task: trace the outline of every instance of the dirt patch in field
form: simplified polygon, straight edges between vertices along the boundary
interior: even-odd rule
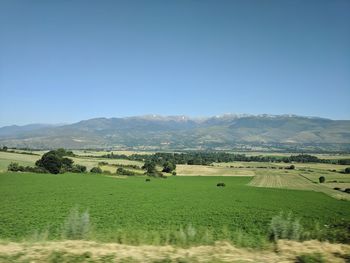
[[[295,262],[298,256],[318,253],[327,262],[345,262],[350,255],[350,245],[336,244],[331,244],[326,242],[312,241],[307,241],[302,243],[291,241],[279,241],[275,247],[268,250],[262,251],[241,248],[237,248],[226,242],[218,242],[214,245],[210,246],[199,246],[187,248],[181,248],[169,246],[134,246],[111,243],[99,243],[87,241],[59,241],[55,242],[31,243],[0,243],[0,262]]]

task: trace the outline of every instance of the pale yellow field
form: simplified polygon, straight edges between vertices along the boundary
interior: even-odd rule
[[[12,162],[16,162],[24,166],[34,166],[35,163],[39,158],[40,160],[40,156],[34,155],[20,154],[14,153],[0,152],[0,172],[7,171],[7,169],[8,165]]]
[[[155,152],[143,151],[145,152],[141,151],[99,151],[81,150],[74,150],[73,153],[80,156],[101,156],[113,153],[113,154],[118,155],[124,155],[129,156],[133,154],[138,154],[142,155],[146,154],[149,155],[154,153]]]
[[[258,155],[265,156],[273,156],[288,157],[292,155],[296,155],[301,154],[303,153],[292,153],[282,152],[284,153],[278,152],[265,152],[253,151],[250,151],[246,152],[234,152],[232,153],[244,154],[248,156],[260,156]],[[320,159],[350,159],[350,154],[327,154],[311,153],[310,155],[316,156]]]

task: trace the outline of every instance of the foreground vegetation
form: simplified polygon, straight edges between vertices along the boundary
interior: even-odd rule
[[[217,240],[227,240],[239,246],[265,247],[277,237],[301,240],[311,239],[328,240],[334,242],[349,242],[350,211],[348,202],[333,199],[321,193],[268,188],[259,188],[247,186],[251,178],[247,177],[182,177],[174,176],[167,179],[156,178],[146,182],[144,177],[108,177],[97,174],[76,174],[70,173],[54,175],[48,174],[16,173],[1,173],[0,178],[0,235],[1,239],[19,240],[44,237],[48,239],[76,238],[68,225],[88,225],[88,227],[82,227],[84,234],[81,238],[130,244],[153,244],[158,245],[169,244],[185,246],[197,244],[212,244]],[[218,182],[224,183],[226,187],[216,187]],[[66,222],[70,218],[72,224]],[[285,235],[283,231],[290,233]]]
[[[0,262],[17,262],[21,263],[34,262],[67,263],[90,262],[99,262],[104,263],[108,262],[137,263],[199,263],[248,262],[275,263],[285,262],[286,263],[320,263],[324,262],[341,263],[349,262],[350,254],[350,245],[332,244],[325,242],[312,241],[300,242],[279,240],[273,248],[263,251],[238,248],[226,242],[218,242],[212,245],[198,246],[186,248],[182,248],[170,246],[136,246],[124,245],[113,243],[99,243],[88,241],[72,241],[38,242],[6,243],[0,243]]]

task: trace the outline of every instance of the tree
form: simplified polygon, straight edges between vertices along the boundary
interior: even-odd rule
[[[325,182],[325,178],[326,177],[322,176],[320,177],[319,178],[319,183],[324,183]]]
[[[163,168],[162,172],[169,173],[170,173],[176,169],[176,165],[174,163],[167,161],[163,164]]]
[[[349,174],[350,174],[350,167],[346,167],[348,168],[345,168],[344,173]]]
[[[147,174],[153,174],[157,172],[156,169],[156,163],[151,160],[146,160],[146,161],[143,167],[141,168],[144,169],[145,169]]]
[[[43,155],[41,159],[39,159],[36,163],[36,165],[45,169],[49,172],[53,174],[58,174],[60,171],[62,167],[62,159],[58,156],[55,154],[51,152],[48,152]]]
[[[7,146],[3,146],[2,151],[7,151],[8,149],[8,147]]]

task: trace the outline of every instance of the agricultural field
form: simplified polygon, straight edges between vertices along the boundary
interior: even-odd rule
[[[296,247],[294,251],[288,250],[280,241],[272,242],[276,236],[292,233],[297,236],[296,240],[319,239],[305,242],[314,242],[308,251],[312,253],[319,252],[330,262],[341,262],[350,252],[350,246],[343,244],[328,244],[325,240],[336,243],[349,243],[350,209],[350,195],[334,189],[340,185],[342,189],[349,187],[350,175],[340,173],[346,166],[332,164],[306,163],[295,163],[295,169],[285,169],[292,164],[261,162],[244,162],[214,163],[210,165],[176,165],[176,177],[168,173],[165,178],[151,178],[144,176],[143,162],[123,159],[101,158],[101,152],[75,151],[74,163],[86,166],[89,171],[93,167],[99,166],[106,173],[102,174],[85,173],[43,174],[6,171],[9,163],[17,162],[21,165],[33,166],[45,151],[33,155],[7,152],[0,152],[0,262],[16,262],[20,258],[25,262],[83,262],[87,260],[100,262],[153,262],[162,259],[166,262],[231,262],[237,256],[248,261],[275,262],[295,262],[298,256],[306,251],[303,244],[293,241],[288,246]],[[138,176],[121,176],[114,174],[119,166],[135,164],[136,168],[127,167]],[[292,228],[286,232],[278,233],[279,224]],[[80,226],[84,232],[78,236],[71,236]],[[317,180],[322,174],[327,180],[322,185]],[[118,250],[118,254],[104,253],[112,248]],[[67,241],[67,239],[83,239],[89,241]],[[228,257],[225,251],[230,251],[232,258]],[[217,187],[218,182],[225,187]],[[216,251],[208,254],[203,251]],[[276,246],[280,252],[275,254]],[[37,253],[30,253],[34,248]],[[159,172],[163,167],[157,166]]]
[[[49,238],[56,239],[61,238],[61,228],[72,208],[76,207],[81,211],[88,211],[94,228],[90,238],[102,241],[111,241],[135,244],[141,243],[160,244],[176,242],[176,236],[181,229],[192,231],[194,244],[223,239],[227,239],[244,246],[260,247],[267,243],[271,218],[282,212],[293,212],[294,217],[299,218],[308,235],[332,240],[347,239],[347,228],[350,221],[349,202],[337,200],[318,192],[254,187],[247,185],[252,177],[190,177],[175,176],[164,179],[157,178],[145,183],[145,177],[130,177],[124,178],[90,174],[63,174],[55,175],[47,174],[13,173],[0,173],[0,235],[2,239],[21,240],[46,230]],[[225,183],[227,187],[219,188],[215,185],[219,182]]]
[[[21,165],[28,166],[34,166],[35,162],[39,159],[40,159],[40,156],[36,155],[31,155],[15,153],[1,152],[0,150],[0,172],[8,171],[7,170],[8,165],[12,162],[17,162]]]
[[[255,172],[251,170],[247,169],[243,170],[244,169],[233,169],[229,167],[219,166],[214,166],[194,165],[177,165],[176,171],[177,170],[177,175],[188,176],[186,175],[195,176],[248,176],[254,176]]]

